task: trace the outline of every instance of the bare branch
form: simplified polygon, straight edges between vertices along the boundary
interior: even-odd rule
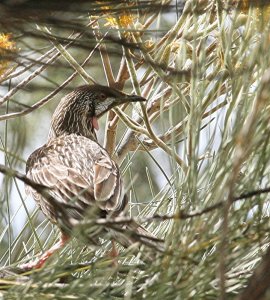
[[[250,300],[254,300],[267,299],[264,297],[267,291],[269,291],[270,281],[270,248],[268,248],[259,265],[257,266],[249,280],[247,286],[237,298],[237,300],[244,300],[248,299]]]
[[[0,121],[2,121],[26,115],[39,108],[46,104],[67,85],[78,75],[77,71],[75,71],[72,75],[67,78],[61,85],[48,95],[43,98],[30,107],[25,109],[25,110],[18,112],[6,114],[0,116]],[[82,67],[87,64],[87,63],[90,59],[96,50],[98,46],[98,44],[91,52],[81,65]]]

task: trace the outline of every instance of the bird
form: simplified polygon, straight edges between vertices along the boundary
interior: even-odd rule
[[[86,222],[88,217],[105,218],[117,217],[125,215],[128,200],[118,165],[100,144],[97,139],[96,132],[99,128],[98,119],[111,109],[116,106],[126,103],[147,101],[143,97],[136,95],[129,95],[110,87],[95,84],[80,86],[62,98],[52,116],[47,143],[33,152],[29,157],[26,164],[26,176],[31,180],[48,188],[47,198],[39,191],[30,186],[26,186],[26,193],[32,196],[43,213],[51,222],[60,228],[60,239],[56,244],[33,261],[24,265],[25,269],[41,268],[50,256],[56,251],[62,248],[70,238],[76,225]],[[119,243],[126,247],[137,241],[151,245],[162,241],[134,221],[127,225],[123,225],[119,232],[113,232],[116,237],[122,232]],[[125,236],[128,228],[131,233]]]

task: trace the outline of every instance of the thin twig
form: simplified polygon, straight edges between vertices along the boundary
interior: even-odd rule
[[[75,71],[58,87],[52,92],[28,108],[22,111],[13,113],[5,114],[0,116],[0,121],[2,121],[26,115],[39,108],[46,104],[57,94],[67,85],[78,75],[77,71]],[[98,46],[98,43],[96,46],[87,57],[84,61],[81,66],[85,66],[92,56],[96,50]]]
[[[204,215],[224,206],[228,202],[223,200],[216,203],[199,211],[195,211],[187,213],[183,209],[176,213],[165,215],[155,214],[151,216],[141,217],[127,217],[119,216],[121,217],[110,218],[106,219],[102,218],[95,220],[96,224],[102,225],[111,224],[127,224],[131,222],[143,223],[155,220],[163,221],[172,219],[177,220],[183,220],[192,218]],[[48,192],[49,188],[43,185],[37,183],[33,181],[21,173],[5,166],[5,165],[0,164],[0,173],[10,177],[14,177],[20,180],[34,189],[39,193],[46,197],[46,195],[51,198]],[[246,200],[258,195],[270,193],[270,187],[265,188],[256,190],[241,194],[232,198],[232,203],[243,200]]]
[[[96,83],[96,82],[93,77],[88,74],[83,68],[65,48],[65,47],[60,44],[57,40],[52,38],[50,34],[50,30],[46,27],[40,27],[41,31],[45,32],[43,33],[49,33],[48,38],[59,52],[66,60],[77,72],[82,78],[86,83]]]
[[[23,80],[16,86],[7,93],[0,101],[0,106],[12,97],[20,88],[25,86],[26,85],[37,76],[43,72],[50,64],[51,63],[57,59],[61,54],[60,52],[59,52],[55,54],[45,62],[45,63],[32,73]],[[74,41],[82,36],[82,33],[80,32],[78,33],[73,34],[68,38],[73,38],[73,40],[68,43],[65,47],[66,48],[67,48],[74,43]],[[88,26],[92,25],[97,20],[93,20]],[[46,57],[46,55],[44,55],[38,59],[42,60],[44,56]],[[51,49],[47,54],[51,51],[53,52]]]
[[[56,53],[44,63],[45,64],[41,66],[33,72],[23,80],[7,93],[6,94],[0,101],[0,106],[13,96],[20,88],[25,86],[32,80],[46,69],[48,66],[49,65],[60,56],[60,53]]]

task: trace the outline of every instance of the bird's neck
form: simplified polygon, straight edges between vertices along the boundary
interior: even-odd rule
[[[48,136],[48,141],[49,141],[56,138],[61,136],[65,136],[73,134],[75,134],[79,136],[83,136],[94,141],[97,141],[97,137],[95,131],[88,133],[90,132],[85,133],[79,132],[74,132],[70,131],[70,132],[65,131],[61,132],[56,132],[52,129],[54,128],[50,128]]]
[[[64,136],[72,134],[75,134],[79,136],[83,136],[92,140],[98,141],[97,140],[97,139],[93,124],[92,123],[89,119],[82,116],[79,118],[75,118],[73,119],[67,115],[64,119],[54,118],[52,120],[50,128],[49,133],[48,139],[50,140],[56,138],[60,136]]]

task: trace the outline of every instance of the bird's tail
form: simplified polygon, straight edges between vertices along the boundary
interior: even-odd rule
[[[138,226],[136,229],[135,234],[138,239],[139,239],[141,243],[153,248],[161,252],[164,252],[165,250],[164,240],[156,237],[155,235],[150,232],[142,226],[136,223],[136,226]]]
[[[151,233],[146,229],[145,228],[134,221],[130,223],[129,223],[121,228],[117,233],[115,231],[115,239],[123,246],[127,248],[132,245],[136,243],[139,243],[147,246],[161,252],[164,252],[165,250],[164,240],[156,237],[156,236]]]

